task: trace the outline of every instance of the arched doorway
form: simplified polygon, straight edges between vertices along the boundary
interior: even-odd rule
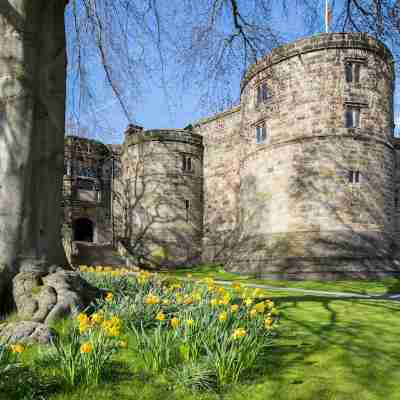
[[[74,240],[76,241],[80,241],[93,242],[94,230],[93,222],[89,219],[87,218],[80,218],[75,220],[73,226],[74,236]]]

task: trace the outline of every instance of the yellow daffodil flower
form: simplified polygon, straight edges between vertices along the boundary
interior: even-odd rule
[[[176,329],[179,325],[179,319],[175,317],[173,317],[170,322],[173,329]]]
[[[92,345],[89,342],[85,342],[87,343],[82,344],[80,348],[80,352],[83,353],[90,353],[94,350],[93,349]]]
[[[228,317],[228,313],[227,312],[223,312],[219,314],[218,318],[220,322],[224,322],[226,321]]]
[[[242,338],[247,335],[247,331],[243,328],[238,328],[236,329],[235,329],[231,337],[233,338],[231,339],[237,340],[241,338]]]
[[[23,344],[17,343],[18,344],[11,345],[10,348],[12,353],[19,354],[23,353],[25,350],[25,346]]]
[[[108,292],[106,295],[105,299],[107,302],[111,302],[113,300],[113,296],[114,297],[112,292]]]
[[[230,309],[232,313],[234,313],[238,311],[239,307],[237,304],[234,304],[230,306]]]
[[[156,320],[160,321],[164,321],[165,319],[165,314],[161,311],[159,312],[158,312],[155,318]]]
[[[150,305],[155,305],[160,303],[160,300],[158,296],[151,294],[150,294],[145,297],[145,304]]]

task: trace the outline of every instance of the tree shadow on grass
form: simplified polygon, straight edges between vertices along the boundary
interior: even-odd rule
[[[47,399],[48,395],[61,392],[62,386],[60,382],[53,376],[44,376],[34,369],[23,366],[16,368],[1,376],[0,385],[0,400],[36,400]]]
[[[394,302],[359,300],[343,300],[306,296],[294,296],[274,299],[282,313],[281,327],[277,338],[248,380],[248,385],[261,384],[268,379],[272,384],[271,392],[276,398],[317,399],[321,400],[334,398],[353,399],[367,398],[378,399],[384,398],[393,399],[393,394],[400,389],[398,382],[400,363],[400,349],[398,345],[398,332],[400,328],[400,319],[395,316],[400,314],[400,304]],[[304,393],[304,397],[291,397],[293,392]]]

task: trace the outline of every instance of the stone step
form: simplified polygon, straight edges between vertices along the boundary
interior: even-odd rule
[[[112,266],[114,267],[125,266],[125,261],[111,245],[99,245],[91,243],[77,242],[76,243],[77,254],[72,257],[73,264],[78,265],[99,266],[97,265],[106,266]]]

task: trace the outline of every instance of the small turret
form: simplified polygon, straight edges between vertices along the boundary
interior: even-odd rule
[[[143,127],[138,125],[130,124],[127,127],[127,128],[124,133],[125,137],[126,138],[133,135],[143,132]]]

